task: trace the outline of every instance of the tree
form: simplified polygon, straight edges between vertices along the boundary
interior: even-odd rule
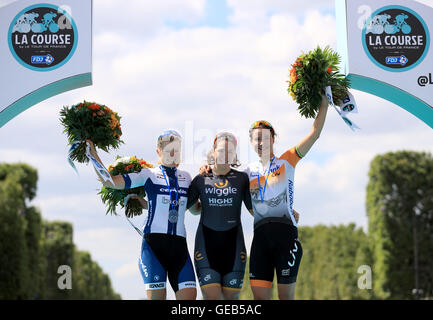
[[[37,173],[36,170],[25,164],[0,164],[0,267],[0,299],[26,299],[34,292],[31,288],[30,267],[27,244],[26,233],[26,229],[28,222],[26,219],[26,203],[34,198],[36,194]]]
[[[371,164],[369,174],[369,182],[367,188],[367,211],[369,219],[369,232],[375,265],[373,272],[375,278],[374,289],[378,297],[386,299],[408,299],[415,298],[411,291],[417,286],[423,290],[427,298],[433,296],[433,257],[432,253],[433,243],[433,159],[430,153],[403,151],[376,156]]]
[[[58,281],[61,274],[58,273],[59,267],[64,265],[73,268],[74,258],[73,229],[72,224],[65,222],[44,222],[44,239],[45,237],[44,245],[45,259],[47,263],[46,268],[46,279],[45,281],[46,299],[72,299],[72,290],[61,290],[58,286]]]
[[[71,224],[66,222],[44,222],[38,208],[28,206],[29,202],[36,196],[37,184],[37,171],[26,164],[0,164],[0,299],[120,299],[120,295],[116,294],[112,288],[110,279],[102,270],[97,263],[91,260],[90,254],[76,250],[73,242],[73,229]],[[62,274],[57,273],[62,265],[69,266],[72,270],[73,290],[61,290],[58,285],[58,281]]]
[[[361,290],[358,286],[358,268],[362,265],[372,265],[371,255],[368,249],[368,240],[367,236],[362,229],[358,228],[352,223],[347,226],[342,225],[329,227],[321,225],[313,227],[301,227],[299,231],[299,236],[303,249],[303,255],[300,266],[297,283],[296,294],[296,299],[345,299],[372,299],[372,294],[371,290]]]

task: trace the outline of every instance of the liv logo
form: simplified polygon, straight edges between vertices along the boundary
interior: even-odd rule
[[[379,67],[388,71],[398,72],[410,70],[415,67],[426,57],[430,43],[430,36],[428,28],[421,16],[414,11],[405,7],[395,5],[381,8],[372,14],[366,21],[363,29],[362,38],[364,50],[372,62]]]
[[[31,6],[18,13],[11,23],[9,29],[8,41],[10,50],[12,54],[19,63],[25,67],[37,71],[48,71],[56,69],[65,64],[73,55],[77,45],[78,37],[77,29],[73,19],[69,14],[59,7],[51,4],[40,4]]]

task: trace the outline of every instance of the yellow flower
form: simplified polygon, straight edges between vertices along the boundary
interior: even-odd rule
[[[296,96],[294,92],[293,92],[291,89],[290,94],[294,101],[295,99],[296,101]]]

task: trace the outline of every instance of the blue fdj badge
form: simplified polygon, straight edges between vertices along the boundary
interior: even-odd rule
[[[32,59],[31,57],[32,64],[43,64],[50,65],[54,62],[54,58],[49,54],[45,56],[32,56]]]
[[[37,71],[49,71],[60,67],[69,61],[75,52],[78,40],[78,34],[76,25],[71,15],[61,8],[55,5],[47,4],[38,4],[26,8],[17,14],[10,24],[8,38],[9,48],[11,53],[18,62],[25,67]]]
[[[404,55],[399,57],[394,57],[392,56],[386,57],[386,64],[389,65],[399,65],[404,66],[409,62],[408,57],[407,59]]]

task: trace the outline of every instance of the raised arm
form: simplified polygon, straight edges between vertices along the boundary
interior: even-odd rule
[[[315,120],[311,131],[297,146],[298,150],[301,155],[300,156],[304,157],[309,151],[314,144],[319,138],[323,128],[326,118],[328,107],[329,105],[326,96],[322,95],[322,100],[320,109],[317,115]]]
[[[125,182],[123,177],[119,175],[117,176],[112,176],[112,177],[114,184],[114,186],[111,182],[107,181],[105,182],[103,178],[97,170],[95,168],[95,171],[98,177],[98,180],[106,187],[113,189],[120,189],[120,190],[125,188]],[[107,168],[105,166],[98,155],[96,150],[92,141],[88,139],[89,140],[85,140],[90,144],[90,152],[93,157],[105,168]]]

